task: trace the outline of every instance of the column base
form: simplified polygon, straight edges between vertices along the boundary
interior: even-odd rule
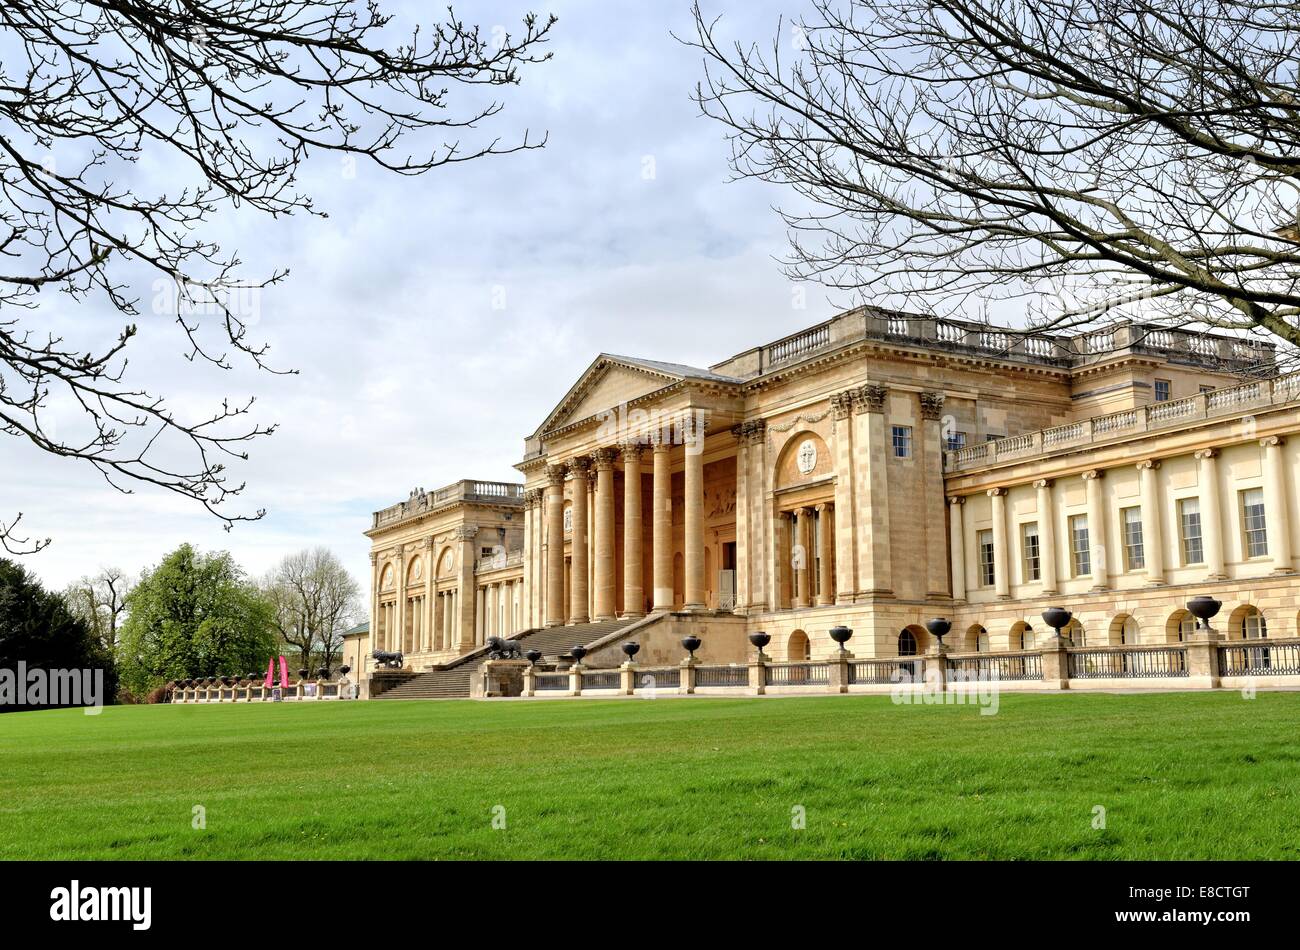
[[[617,619],[624,620],[630,620],[639,619],[645,616],[645,614],[641,612],[625,612],[627,613],[620,614]]]

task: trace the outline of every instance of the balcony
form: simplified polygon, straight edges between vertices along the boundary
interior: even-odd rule
[[[1300,372],[1267,380],[1258,380],[1234,387],[1215,390],[1184,399],[1153,404],[1033,432],[970,446],[945,453],[944,468],[946,474],[991,467],[1002,463],[1104,443],[1127,435],[1156,432],[1199,421],[1226,418],[1300,401]]]
[[[412,517],[458,503],[523,506],[524,488],[520,483],[463,480],[430,492],[414,492],[407,501],[385,508],[374,513],[372,530],[398,523]]]

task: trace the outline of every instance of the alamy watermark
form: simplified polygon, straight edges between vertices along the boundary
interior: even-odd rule
[[[105,702],[103,669],[54,669],[28,668],[24,661],[18,661],[16,669],[0,668],[0,706],[35,707],[84,707],[87,715],[98,715]]]

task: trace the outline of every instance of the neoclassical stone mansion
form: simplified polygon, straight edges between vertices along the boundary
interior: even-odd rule
[[[475,650],[492,635],[523,635],[594,644],[589,660],[616,666],[619,631],[639,639],[645,660],[677,662],[683,631],[700,635],[702,656],[716,662],[744,662],[749,631],[765,630],[775,660],[820,658],[835,648],[826,631],[837,624],[854,628],[852,648],[860,658],[925,652],[928,617],[953,620],[950,648],[968,652],[1030,649],[1047,632],[1038,616],[1050,604],[1074,611],[1069,637],[1075,645],[1175,643],[1191,632],[1186,600],[1205,593],[1224,601],[1217,627],[1229,638],[1296,637],[1300,586],[1295,573],[1300,521],[1300,375],[1277,375],[1271,345],[1132,323],[1085,335],[1027,335],[983,325],[861,308],[705,368],[602,353],[525,441],[520,484],[465,481],[378,511],[372,524],[371,648],[401,652],[412,670],[436,668]]]

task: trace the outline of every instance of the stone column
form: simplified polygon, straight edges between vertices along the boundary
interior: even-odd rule
[[[1283,454],[1284,438],[1273,436],[1259,440],[1264,450],[1263,479],[1268,549],[1274,563],[1274,573],[1290,573],[1294,571],[1288,501],[1287,476]]]
[[[855,392],[855,421],[854,443],[861,465],[856,466],[860,476],[855,487],[857,518],[859,594],[892,597],[890,505],[888,501],[887,469],[890,449],[885,417],[885,406],[888,396],[886,386],[866,385]]]
[[[949,499],[949,543],[951,563],[951,575],[952,595],[954,600],[965,601],[966,595],[965,538],[963,512],[965,499],[961,496],[954,496]]]
[[[1087,512],[1089,532],[1089,554],[1090,566],[1093,579],[1093,590],[1109,590],[1109,556],[1106,525],[1107,520],[1102,488],[1103,470],[1093,469],[1083,473],[1087,499]]]
[[[599,621],[608,621],[616,618],[616,574],[614,472],[615,454],[613,450],[606,448],[595,452],[596,485],[594,541],[595,575],[594,620]]]
[[[559,466],[551,466],[548,471],[547,506],[547,539],[546,562],[547,584],[546,609],[546,627],[563,625],[565,621],[564,612],[564,470]]]
[[[833,505],[823,503],[816,506],[818,517],[817,521],[818,539],[817,545],[819,564],[819,586],[816,603],[820,606],[834,604],[833,587],[833,540],[834,536],[833,515]]]
[[[1002,600],[1010,598],[1009,579],[1009,548],[1007,535],[1006,502],[1007,488],[994,488],[986,491],[991,500],[991,511],[994,552],[995,595]]]
[[[922,421],[920,446],[914,446],[914,451],[919,448],[920,461],[923,466],[923,487],[924,493],[927,594],[930,598],[952,596],[949,588],[947,547],[948,538],[944,529],[945,501],[943,473],[942,417],[945,396],[940,392],[922,392],[919,398]]]
[[[834,430],[835,492],[834,523],[834,546],[836,602],[842,604],[852,603],[856,586],[855,554],[856,550],[856,519],[853,452],[852,392],[846,391],[832,395],[831,401],[835,422]]]
[[[404,546],[398,544],[396,562],[396,584],[397,588],[396,605],[396,650],[404,653],[413,652],[407,649],[406,637],[406,628],[408,611],[406,585],[407,565]]]
[[[1140,473],[1141,506],[1144,556],[1148,585],[1158,586],[1165,584],[1164,550],[1165,541],[1162,523],[1162,507],[1157,475],[1161,463],[1157,460],[1148,459],[1138,463],[1137,467]],[[1120,538],[1120,544],[1127,544],[1127,538]],[[1121,524],[1121,531],[1125,530]]]
[[[477,525],[461,525],[457,532],[459,542],[458,561],[459,570],[458,587],[460,591],[471,591],[475,589],[477,582],[475,571],[476,555]],[[453,620],[455,640],[449,642],[449,646],[456,646],[460,652],[467,652],[474,644],[476,618],[473,599],[469,597],[462,598]]]
[[[1198,463],[1199,504],[1201,518],[1203,555],[1210,580],[1227,578],[1223,544],[1221,500],[1219,491],[1217,457],[1218,449],[1208,448],[1194,453]],[[1181,524],[1178,524],[1178,535],[1181,544]]]
[[[653,610],[672,610],[674,597],[673,586],[673,557],[671,475],[671,443],[663,434],[655,437],[653,445],[653,495],[652,534]]]
[[[522,594],[521,598],[525,617],[531,618],[531,600],[533,593],[533,586],[531,574],[534,563],[532,552],[533,535],[536,529],[533,505],[533,493],[525,490],[524,497],[524,524],[522,549],[523,553]]]
[[[794,603],[795,608],[806,608],[811,605],[810,590],[810,563],[812,559],[810,537],[811,510],[804,506],[795,510],[795,536],[791,562],[794,567],[795,592]]]
[[[775,600],[772,594],[771,525],[768,513],[766,453],[766,422],[760,419],[748,424],[746,435],[749,445],[750,476],[748,480],[752,530],[751,555],[748,561],[748,573],[750,587],[748,605],[758,607],[769,606],[774,609]]]
[[[476,614],[474,643],[480,643],[485,642],[485,629],[487,620],[485,590],[482,586],[475,586],[475,598]]]
[[[1033,483],[1037,493],[1037,505],[1040,557],[1041,593],[1045,595],[1058,593],[1057,550],[1055,531],[1056,523],[1052,480],[1042,479]]]
[[[586,623],[589,619],[588,598],[588,542],[587,538],[588,490],[588,477],[589,461],[585,458],[575,458],[569,465],[572,482],[572,511],[570,586],[570,622],[576,624]]]
[[[706,609],[706,584],[704,558],[704,512],[703,508],[704,464],[704,443],[705,437],[703,420],[694,419],[690,427],[690,434],[684,440],[685,494],[685,536],[684,540],[685,610],[700,611]]]
[[[736,501],[735,508],[736,530],[736,554],[733,610],[738,613],[744,613],[750,602],[749,563],[750,528],[748,445],[745,424],[738,424],[730,430],[736,441]]]
[[[371,572],[370,623],[370,639],[372,646],[372,650],[385,648],[379,639],[381,626],[380,621],[379,589],[381,581],[378,555],[375,551],[370,552]],[[359,678],[363,671],[359,664],[357,671]]]
[[[796,604],[793,592],[792,574],[793,530],[791,516],[785,512],[776,510],[772,520],[772,530],[774,557],[773,586],[773,609],[790,609]]]
[[[641,446],[635,442],[623,445],[622,451],[624,462],[624,592],[623,617],[635,618],[644,615],[643,564],[642,481],[641,472]]]

